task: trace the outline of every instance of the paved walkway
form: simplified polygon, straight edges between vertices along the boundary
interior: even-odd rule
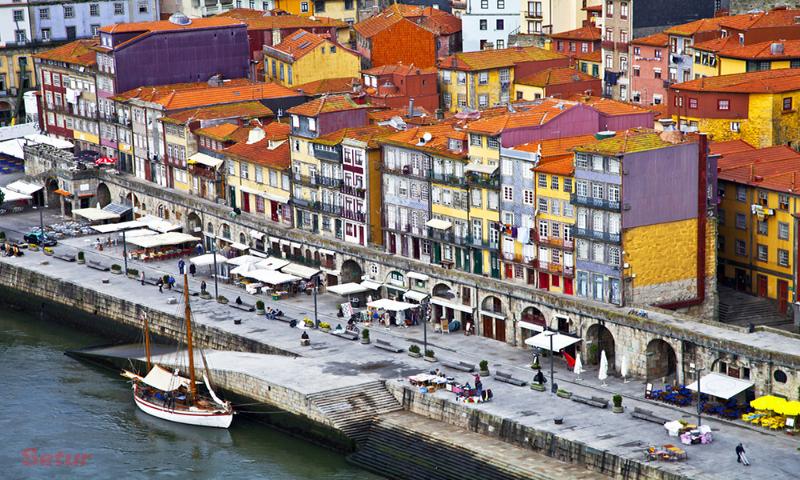
[[[402,354],[394,354],[318,332],[311,332],[312,348],[299,347],[299,332],[282,322],[272,321],[210,301],[192,301],[196,321],[292,351],[305,358],[295,359],[231,352],[215,352],[215,359],[209,359],[216,368],[248,371],[275,381],[275,374],[303,391],[316,390],[322,381],[329,387],[344,384],[365,376],[403,382],[408,375],[432,368],[431,364]],[[642,447],[651,444],[675,443],[676,439],[667,436],[662,426],[633,419],[627,414],[615,414],[529,389],[496,382],[490,376],[483,384],[495,392],[494,402],[472,406],[501,416],[633,459],[640,459]],[[711,445],[687,447],[689,460],[683,463],[662,465],[663,469],[699,479],[795,478],[800,470],[799,441],[787,436],[748,428],[715,419],[704,419],[713,429],[716,441]],[[142,286],[132,280],[53,259],[46,265],[40,265],[45,256],[31,252],[20,258],[0,260],[22,265],[124,298],[136,298],[152,308],[180,315],[182,306],[167,304],[168,293],[160,294],[154,286]],[[484,358],[491,362],[491,369],[502,369],[528,381],[531,376],[529,352],[490,339],[453,334],[433,334],[429,332],[429,342],[440,361],[469,361],[475,363]],[[690,409],[683,410],[643,400],[642,382],[623,383],[621,379],[609,378],[607,388],[600,385],[594,372],[587,372],[580,382],[557,360],[556,382],[577,394],[609,397],[616,392],[624,394],[626,408],[644,407],[665,418],[694,420]],[[385,339],[402,348],[422,340],[421,328],[371,329],[372,339]],[[299,319],[314,315],[309,296],[275,302],[260,296],[267,304],[281,308],[288,316]],[[341,297],[330,294],[319,295],[320,319],[336,324],[342,322],[334,314]],[[734,446],[743,441],[754,466],[746,470],[735,462]],[[131,266],[148,269],[148,273],[165,272],[176,274],[175,263],[145,266],[132,262]],[[87,253],[87,259],[95,258],[108,263],[121,263],[113,250]],[[248,303],[256,300],[233,286],[220,286],[220,293],[231,299],[241,296]],[[56,250],[64,251],[87,247],[91,238],[65,240]],[[553,425],[553,416],[564,416],[564,425]],[[448,392],[436,392],[438,397],[454,400]],[[467,374],[455,374],[462,382],[468,379]],[[110,284],[101,284],[102,278],[111,278]],[[238,318],[243,320],[239,326],[232,321]],[[198,289],[198,278],[190,288]],[[546,359],[542,367],[549,372]]]

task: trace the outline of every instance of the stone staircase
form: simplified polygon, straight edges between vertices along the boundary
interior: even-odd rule
[[[776,301],[759,297],[725,287],[719,287],[719,322],[747,326],[751,323],[755,325],[766,325],[778,327],[785,324],[791,324],[793,319],[787,314],[782,314],[778,311]]]
[[[573,465],[562,463],[504,442],[405,412],[400,412],[382,416],[372,427],[369,438],[357,451],[347,458],[351,462],[388,478],[402,480],[413,478],[431,480],[551,480],[557,478],[587,479],[603,477]]]
[[[341,431],[358,445],[362,444],[368,436],[370,428],[377,416],[402,409],[401,405],[393,395],[387,390],[383,381],[377,380],[372,382],[315,393],[307,397],[310,403],[314,406],[330,420],[333,426]]]

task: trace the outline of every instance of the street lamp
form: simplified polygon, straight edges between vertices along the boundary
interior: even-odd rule
[[[551,392],[555,393],[557,390],[557,386],[554,381],[554,361],[553,342],[553,338],[556,334],[556,332],[548,329],[543,332],[543,336],[549,337],[550,343],[550,360]]]
[[[701,392],[701,377],[700,373],[706,369],[704,368],[698,368],[692,365],[693,373],[695,373],[697,377],[697,390],[698,394],[697,409],[697,414],[698,424],[697,422],[698,427],[701,426],[701,415],[702,411]]]
[[[423,310],[422,312],[423,332],[423,356],[427,351],[427,324],[430,317],[431,308],[430,303],[430,293],[419,303]]]

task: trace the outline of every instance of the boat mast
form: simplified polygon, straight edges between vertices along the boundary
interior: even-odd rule
[[[149,326],[146,312],[143,312],[142,316],[143,320],[144,335],[147,367],[147,372],[149,372],[151,368],[151,353],[149,337]]]
[[[197,398],[197,392],[193,359],[193,349],[191,323],[191,311],[189,301],[188,274],[184,272],[184,293],[185,313],[185,317],[187,336],[188,360],[188,365],[190,377],[190,388],[192,401]]]

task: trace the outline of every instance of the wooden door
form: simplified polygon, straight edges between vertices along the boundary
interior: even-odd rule
[[[768,294],[768,280],[766,276],[758,274],[757,277],[757,292],[758,296],[766,298]]]
[[[277,201],[270,200],[271,220],[274,222],[278,223],[280,222],[279,211],[279,205]]]
[[[389,234],[389,253],[394,254],[396,253],[396,236],[393,234]]]
[[[493,318],[486,316],[482,316],[482,335],[488,338],[494,338],[493,327]]]
[[[417,238],[412,238],[412,254],[414,259],[419,259],[420,257],[420,240]]]
[[[747,287],[746,272],[742,269],[737,268],[735,271],[735,277],[736,289],[740,291],[745,291]]]
[[[539,272],[539,288],[546,290],[549,290],[549,274],[543,272]]]
[[[564,278],[564,285],[563,290],[565,294],[569,295],[573,295],[573,279],[571,278]]]
[[[495,335],[495,339],[499,341],[505,342],[506,340],[505,319],[494,319]]]
[[[777,285],[777,292],[779,309],[780,313],[785,314],[787,311],[788,303],[788,282],[784,280],[778,280]]]

